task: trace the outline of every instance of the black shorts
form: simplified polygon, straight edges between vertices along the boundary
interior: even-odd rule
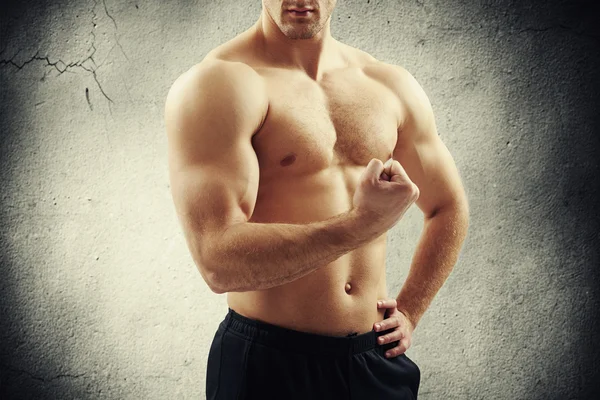
[[[230,309],[221,323],[212,342],[207,363],[206,388],[207,400],[259,399],[306,400],[328,399],[363,400],[403,400],[416,399],[420,380],[420,368],[404,354],[393,358],[386,358],[383,352],[396,346],[398,341],[379,346],[376,341],[377,337],[391,331],[378,332],[374,331],[342,337],[327,336],[297,331],[250,319]]]

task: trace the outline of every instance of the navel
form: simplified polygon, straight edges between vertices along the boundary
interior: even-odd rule
[[[352,289],[352,285],[348,282],[347,284],[346,282],[345,289],[346,293],[350,293],[351,289]]]
[[[280,165],[286,167],[284,166],[288,166],[292,164],[296,161],[296,154],[294,153],[290,153],[284,158],[280,161]]]

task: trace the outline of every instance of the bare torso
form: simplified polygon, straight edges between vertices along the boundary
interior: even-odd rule
[[[312,79],[300,70],[272,66],[249,48],[250,36],[248,31],[211,52],[207,57],[242,62],[253,68],[265,80],[269,101],[269,109],[263,125],[253,136],[252,143],[259,162],[260,178],[256,206],[249,222],[301,224],[324,220],[349,210],[359,177],[371,158],[377,158],[384,161],[390,158],[397,141],[397,130],[401,120],[399,100],[385,84],[386,66],[361,51],[339,43],[343,60],[338,67],[325,72],[319,79]],[[267,290],[244,292],[231,292],[227,294],[228,305],[237,312],[251,318],[296,330],[334,336],[344,336],[354,332],[363,333],[371,330],[374,322],[383,320],[383,310],[377,310],[376,301],[387,297],[385,264],[386,252],[386,234],[293,282]]]

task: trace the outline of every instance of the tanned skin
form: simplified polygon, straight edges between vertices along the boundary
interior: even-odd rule
[[[330,35],[330,20],[336,0],[263,0],[261,16],[252,27],[211,51],[205,58],[180,76],[169,90],[165,107],[171,188],[175,205],[192,257],[209,287],[216,293],[226,293],[229,307],[250,318],[301,331],[337,336],[396,328],[383,338],[384,343],[400,340],[388,356],[395,357],[408,349],[415,327],[455,265],[468,228],[468,202],[453,158],[437,133],[432,106],[420,85],[404,68],[377,60],[363,51],[341,43]],[[386,284],[386,234],[413,201],[423,213],[424,227],[406,280],[399,294],[389,299]],[[390,177],[401,180],[406,190],[392,198],[387,187]],[[376,175],[381,170],[384,183],[364,178],[368,168]],[[291,12],[290,8],[311,8],[310,12]],[[394,158],[384,171],[383,161]]]

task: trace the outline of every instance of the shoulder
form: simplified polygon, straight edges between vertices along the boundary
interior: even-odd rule
[[[381,83],[401,98],[417,95],[421,96],[423,93],[423,89],[411,73],[402,66],[384,62],[376,58],[370,54],[362,50],[340,43],[344,52],[347,56],[349,65],[360,68],[367,76]]]
[[[366,74],[382,83],[397,95],[402,100],[416,96],[421,97],[424,93],[423,89],[411,73],[401,66],[384,62],[378,60],[365,66],[364,69],[365,74]]]
[[[430,125],[433,118],[433,112],[431,103],[424,89],[410,72],[401,66],[378,61],[365,66],[364,71],[369,76],[378,81],[391,90],[401,103],[406,120],[411,120],[416,123]]]
[[[208,132],[213,131],[223,135],[244,132],[254,134],[262,124],[268,112],[268,101],[267,92],[261,77],[251,68],[244,63],[210,59],[206,59],[182,74],[173,84],[168,92],[164,107],[164,117],[168,137],[195,138],[198,132]]]
[[[268,106],[267,92],[262,78],[253,68],[241,62],[224,60],[210,57],[193,66],[178,77],[169,89],[165,103],[165,114],[188,112],[193,113],[201,107],[222,108],[234,109],[238,112],[248,111],[254,114],[264,114]]]
[[[262,85],[262,78],[249,66],[241,62],[231,61],[215,58],[205,58],[204,60],[190,68],[179,76],[174,82],[169,90],[168,97],[183,95],[193,96],[194,94],[201,95],[207,90],[216,90],[220,91],[227,90],[242,91]]]

